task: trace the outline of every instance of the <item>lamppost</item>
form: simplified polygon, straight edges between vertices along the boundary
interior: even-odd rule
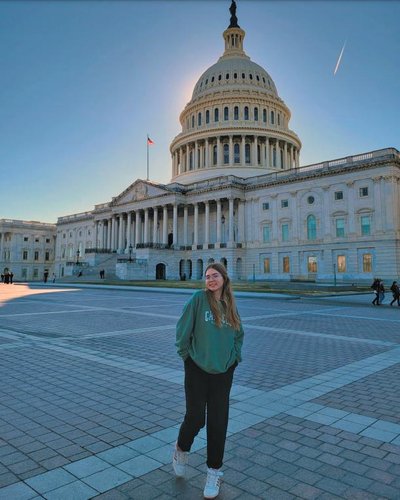
[[[132,262],[132,258],[131,258],[133,247],[131,243],[129,246],[129,260],[130,264]]]
[[[79,265],[79,259],[80,253],[79,248],[76,253],[77,261],[76,259],[76,264]]]

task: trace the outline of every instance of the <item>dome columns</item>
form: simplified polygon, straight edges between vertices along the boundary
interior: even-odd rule
[[[174,168],[174,177],[187,172],[203,169],[235,167],[254,167],[268,169],[291,169],[299,166],[299,146],[292,141],[261,134],[239,134],[231,133],[207,137],[206,139],[198,139],[176,148],[172,155],[172,161]]]

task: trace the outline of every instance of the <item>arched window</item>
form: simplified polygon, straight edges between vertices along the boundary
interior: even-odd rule
[[[206,124],[208,124],[210,120],[210,114],[209,110],[206,110]]]
[[[265,109],[263,109],[263,122],[266,123],[267,121],[267,110]]]
[[[258,143],[257,148],[257,164],[260,164],[261,162],[261,147]]]
[[[213,165],[217,165],[217,145],[214,145],[213,148]]]
[[[240,164],[240,147],[239,143],[235,143],[234,146],[234,163],[238,164],[239,162]]]
[[[259,117],[258,113],[258,109],[256,106],[254,109],[254,121],[258,121]]]
[[[275,116],[274,111],[271,111],[271,124],[274,124],[275,122]]]
[[[214,122],[218,122],[219,120],[219,109],[217,108],[215,108],[214,113]]]
[[[277,165],[277,153],[276,148],[273,148],[273,167],[276,167]]]
[[[307,239],[310,240],[315,240],[316,238],[316,219],[314,215],[309,215],[307,218]]]
[[[239,118],[239,108],[240,107],[236,106],[234,108],[234,120],[238,120]]]
[[[201,126],[202,120],[202,116],[200,111],[198,114],[198,126]]]
[[[194,115],[192,115],[191,120],[191,125],[193,129],[194,127],[195,122],[194,119],[195,121]]]
[[[224,107],[224,120],[227,121],[229,120],[229,109],[228,107]]]
[[[250,144],[246,143],[248,144],[245,144],[245,160],[246,164],[250,164]]]
[[[224,164],[229,164],[229,144],[224,144],[223,149]]]
[[[248,106],[245,106],[244,109],[244,118],[245,120],[249,120],[249,110]]]

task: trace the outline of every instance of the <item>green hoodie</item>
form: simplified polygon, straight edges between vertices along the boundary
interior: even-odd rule
[[[244,334],[242,324],[239,330],[235,330],[227,323],[223,320],[222,326],[218,327],[214,321],[212,312],[205,291],[198,291],[191,298],[185,306],[182,315],[177,324],[176,331],[176,345],[178,354],[185,360],[190,356],[195,363],[202,369],[207,372],[212,374],[225,373],[235,362],[241,362],[241,350]]]

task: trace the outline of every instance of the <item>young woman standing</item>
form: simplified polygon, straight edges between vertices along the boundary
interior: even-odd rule
[[[195,437],[205,424],[207,415],[207,461],[208,473],[203,497],[210,499],[215,498],[219,493],[220,483],[229,413],[229,397],[234,371],[241,358],[241,351],[244,334],[240,318],[237,311],[229,277],[224,266],[218,263],[208,265],[205,274],[205,290],[196,292],[186,305],[177,324],[176,335],[176,343],[177,351],[184,361],[185,381],[186,414],[182,423],[173,456],[173,468],[178,477],[184,477],[189,452]]]

